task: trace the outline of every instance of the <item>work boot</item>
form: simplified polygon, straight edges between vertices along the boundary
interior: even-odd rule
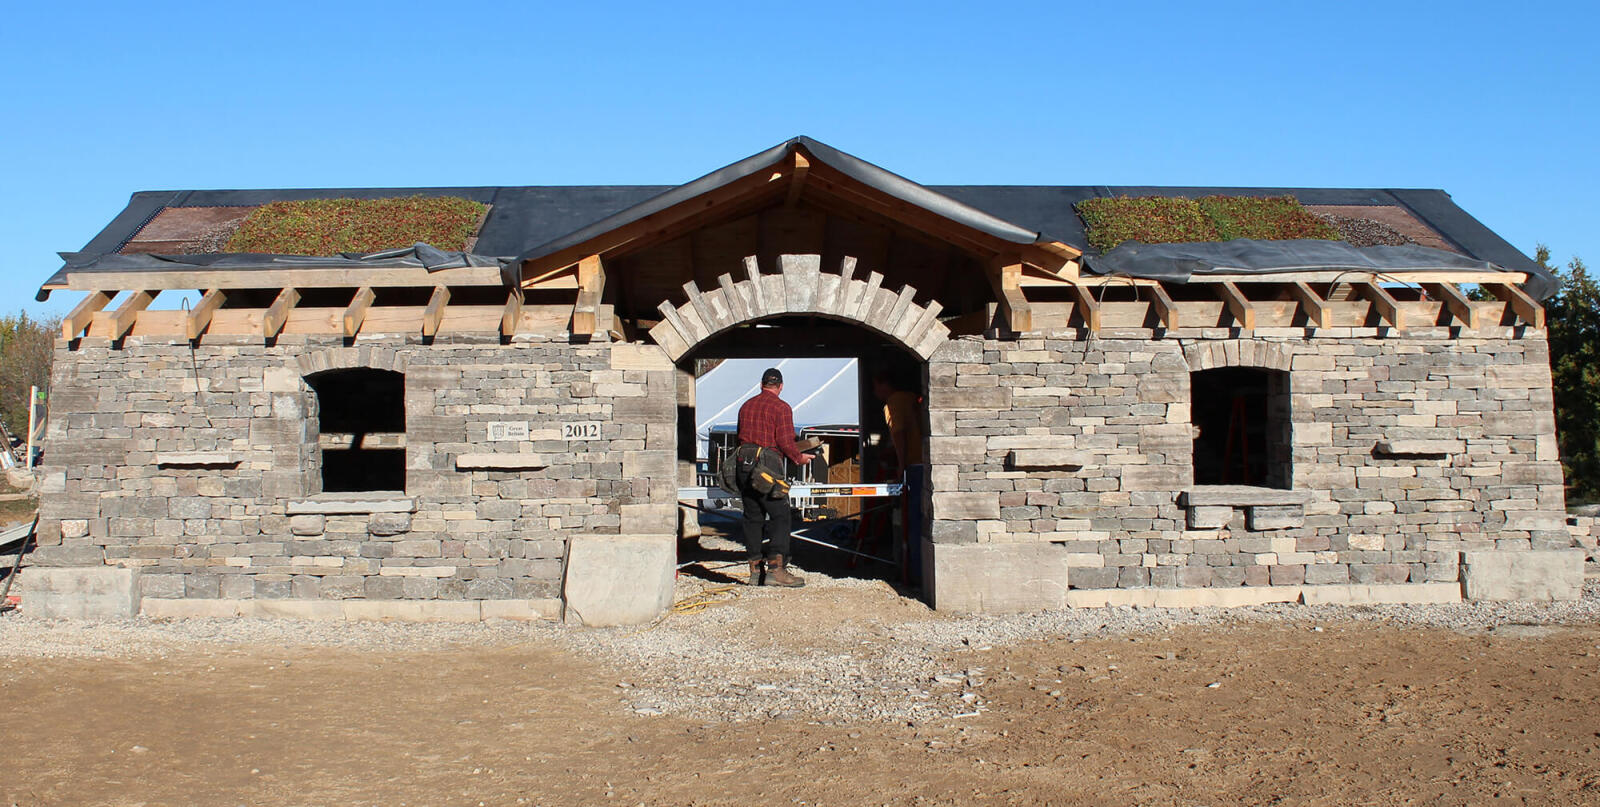
[[[749,570],[749,577],[747,583],[750,586],[758,586],[762,584],[763,561],[760,558],[748,560]]]
[[[804,579],[787,572],[785,558],[781,555],[776,555],[767,562],[767,571],[765,585],[785,587],[802,587],[806,584]]]

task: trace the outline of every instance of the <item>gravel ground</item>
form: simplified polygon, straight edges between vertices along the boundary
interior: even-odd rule
[[[416,624],[233,620],[52,621],[14,613],[0,617],[0,658],[152,657],[249,651],[264,646],[307,646],[390,653],[428,653],[463,647],[511,647],[527,644],[564,647],[609,672],[626,706],[642,715],[681,714],[716,722],[798,716],[825,723],[862,719],[917,721],[957,719],[982,713],[990,651],[1017,643],[1046,640],[1073,643],[1088,639],[1162,631],[1185,626],[1225,626],[1264,621],[1305,624],[1318,631],[1320,622],[1365,621],[1400,627],[1535,636],[1550,626],[1600,623],[1600,581],[1590,580],[1580,601],[1548,604],[1516,603],[1348,607],[1276,605],[1234,609],[1163,610],[1127,607],[1002,616],[953,617],[937,614],[879,581],[829,577],[812,572],[809,587],[801,591],[726,586],[685,575],[679,578],[679,601],[709,601],[701,611],[674,614],[643,628],[571,629],[548,623]]]

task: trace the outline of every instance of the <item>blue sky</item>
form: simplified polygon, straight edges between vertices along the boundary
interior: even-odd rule
[[[39,283],[60,265],[55,251],[79,249],[141,189],[681,182],[798,134],[810,135],[923,183],[1172,184],[1438,187],[1526,253],[1545,241],[1563,263],[1574,254],[1600,262],[1595,186],[1600,185],[1600,13],[1588,3],[915,3],[406,3],[168,3],[12,4],[0,29],[0,96],[8,123],[0,133],[1,309],[61,314],[79,295],[62,293],[41,305],[31,299]]]

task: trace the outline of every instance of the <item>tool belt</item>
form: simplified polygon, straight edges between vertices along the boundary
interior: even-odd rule
[[[783,455],[776,450],[747,443],[739,446],[723,463],[720,475],[724,487],[741,492],[752,490],[759,495],[774,499],[783,499],[787,497],[790,485],[785,476],[785,465]]]

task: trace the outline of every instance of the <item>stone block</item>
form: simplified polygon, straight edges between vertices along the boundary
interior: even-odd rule
[[[569,544],[567,570],[562,589],[569,621],[589,626],[610,626],[648,623],[663,614],[671,604],[676,567],[676,544],[674,535],[658,536],[591,535],[574,537]]]
[[[411,513],[376,513],[371,516],[369,524],[369,533],[376,536],[389,536],[407,533],[411,528]]]
[[[324,531],[327,516],[320,514],[302,514],[289,517],[290,532],[294,535],[303,536],[321,535]]]
[[[1379,604],[1434,604],[1458,602],[1462,599],[1461,585],[1454,583],[1423,583],[1414,584],[1364,585],[1360,584],[1307,586],[1302,589],[1302,602],[1307,605],[1339,604],[1344,605]]]
[[[552,598],[542,599],[519,599],[485,600],[481,602],[481,615],[484,620],[497,619],[520,621],[558,620],[561,616],[561,600]]]
[[[1180,505],[1189,507],[1218,505],[1239,506],[1259,506],[1304,505],[1310,501],[1310,491],[1239,485],[1201,485],[1181,493],[1178,501]]]
[[[1057,609],[1065,606],[1071,567],[1068,551],[1060,545],[1045,543],[1013,543],[1009,544],[933,545],[924,549],[932,555],[931,601],[935,609],[954,613],[1013,613]]]
[[[999,499],[998,493],[986,492],[937,492],[932,495],[933,516],[938,519],[969,520],[1000,518]]]
[[[1015,470],[1043,470],[1076,469],[1090,464],[1092,455],[1087,452],[1064,449],[1017,449],[1009,452],[1007,458],[1008,467]]]
[[[1301,527],[1304,523],[1304,508],[1300,505],[1268,505],[1245,507],[1247,528],[1254,531],[1277,530]]]
[[[107,566],[69,567],[43,567],[33,566],[22,571],[17,581],[23,596],[22,612],[44,618],[129,618],[138,613],[140,605],[140,573],[139,569]]]
[[[1227,526],[1234,514],[1234,507],[1227,505],[1206,505],[1202,506],[1192,506],[1187,509],[1187,524],[1190,529],[1217,529]]]
[[[1576,600],[1582,595],[1584,551],[1573,550],[1518,551],[1469,551],[1463,553],[1462,579],[1464,597],[1469,600],[1526,601]]]

